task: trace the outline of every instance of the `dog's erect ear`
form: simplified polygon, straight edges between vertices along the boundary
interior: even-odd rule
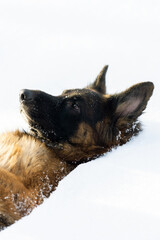
[[[114,112],[114,116],[116,120],[119,120],[123,122],[123,120],[129,122],[131,121],[132,122],[136,120],[142,113],[146,107],[147,103],[151,96],[154,88],[154,86],[152,82],[144,82],[135,85],[123,92],[119,94],[112,96],[113,98]]]
[[[103,68],[99,74],[94,82],[95,83],[93,83],[86,87],[94,90],[95,90],[103,94],[107,93],[106,92],[105,76],[108,69],[108,65],[104,66]]]

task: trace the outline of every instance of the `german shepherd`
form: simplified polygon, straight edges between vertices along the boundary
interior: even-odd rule
[[[61,179],[72,171],[77,166],[81,163],[87,162],[109,151],[114,147],[124,144],[131,139],[131,137],[137,135],[141,128],[140,124],[137,119],[142,113],[146,107],[147,103],[151,96],[154,88],[153,83],[149,82],[140,83],[135,85],[123,92],[112,95],[106,94],[105,75],[109,66],[104,67],[94,82],[90,85],[82,89],[65,90],[62,94],[56,97],[41,91],[29,90],[21,90],[20,95],[20,110],[31,128],[29,133],[19,131],[2,134],[0,140],[0,228],[1,230],[28,214],[47,197],[54,191]]]

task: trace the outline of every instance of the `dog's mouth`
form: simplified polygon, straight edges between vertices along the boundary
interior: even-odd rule
[[[35,123],[34,118],[31,116],[34,115],[36,114],[36,107],[34,107],[34,103],[31,102],[33,101],[27,101],[22,97],[24,96],[20,96],[20,112],[25,121],[31,126]]]
[[[25,121],[28,125],[30,132],[31,135],[40,136],[41,134],[40,135],[40,130],[38,130],[38,125],[31,117],[25,109],[24,103],[21,103],[20,106],[20,113]]]
[[[25,110],[22,102],[20,105],[20,113],[25,121],[30,125],[30,121],[32,120],[29,115]]]
[[[29,134],[30,134],[38,138],[44,139],[47,140],[52,136],[53,140],[54,139],[56,135],[55,130],[54,132],[52,128],[47,129],[44,127],[42,126],[48,126],[49,124],[49,122],[48,121],[46,125],[46,116],[40,108],[44,108],[40,105],[41,106],[37,105],[37,104],[35,100],[29,98],[28,96],[27,100],[25,94],[24,96],[24,91],[23,89],[20,93],[19,102],[20,100],[20,112],[23,118],[27,124],[29,128]],[[26,90],[29,91],[31,90]]]
[[[38,137],[42,137],[42,129],[39,125],[38,123],[33,116],[36,116],[38,111],[38,110],[33,101],[25,96],[24,91],[27,91],[25,90],[21,90],[19,97],[20,105],[20,113],[25,121],[28,125],[30,134]]]
[[[25,121],[26,122],[27,122],[29,129],[29,134],[37,138],[44,139],[48,139],[48,133],[49,132],[45,131],[43,127],[39,125],[39,123],[32,118],[28,112],[29,111],[26,111],[24,104],[21,103],[20,110],[20,112],[22,116]]]

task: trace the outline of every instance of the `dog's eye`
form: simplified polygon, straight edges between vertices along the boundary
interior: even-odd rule
[[[71,102],[73,101],[68,101],[67,104],[67,108],[68,108],[73,111],[77,113],[80,113],[80,107],[78,102],[75,101]]]
[[[73,103],[72,106],[74,109],[74,110],[79,111],[79,105],[77,103]]]

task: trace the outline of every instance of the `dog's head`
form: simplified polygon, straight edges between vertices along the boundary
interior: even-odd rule
[[[36,135],[53,143],[56,142],[61,143],[68,142],[72,144],[106,146],[111,147],[116,145],[125,143],[132,136],[136,134],[140,129],[137,119],[146,107],[148,101],[152,94],[154,86],[152,82],[144,82],[135,85],[125,91],[118,94],[110,95],[106,94],[105,76],[108,66],[105,66],[92,84],[82,89],[77,89],[65,90],[60,96],[53,96],[41,91],[26,90],[22,90],[20,94],[21,111],[27,120],[31,130]]]

